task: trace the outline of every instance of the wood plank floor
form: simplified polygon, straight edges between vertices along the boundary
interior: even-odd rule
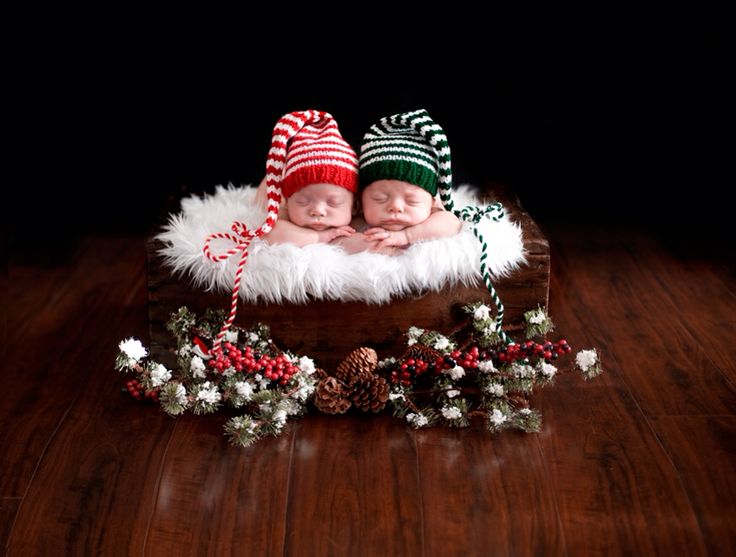
[[[9,555],[460,555],[736,555],[736,277],[731,254],[699,256],[697,250],[678,250],[644,233],[556,227],[548,230],[552,249],[551,313],[561,334],[576,348],[599,347],[607,373],[589,383],[570,373],[534,396],[545,420],[540,434],[505,433],[492,437],[477,425],[461,431],[440,428],[415,432],[388,416],[307,416],[280,438],[265,440],[248,449],[231,448],[221,435],[222,416],[169,418],[154,407],[140,405],[119,391],[125,380],[112,369],[118,340],[130,336],[146,339],[144,237],[84,239],[75,252],[53,265],[11,262],[3,285],[5,371],[0,378],[4,400],[0,410],[0,540]]]

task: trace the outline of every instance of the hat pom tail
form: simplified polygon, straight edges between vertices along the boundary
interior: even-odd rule
[[[283,197],[282,188],[283,175],[286,163],[288,143],[305,125],[316,123],[324,119],[332,120],[332,116],[326,112],[314,110],[292,112],[281,117],[273,128],[271,146],[268,153],[266,165],[267,203],[267,217],[263,224],[254,232],[257,237],[270,233],[278,217],[281,202]]]
[[[401,115],[402,124],[411,126],[433,147],[436,153],[438,169],[438,191],[443,205],[448,211],[455,212],[454,203],[451,196],[452,182],[451,150],[444,130],[431,117],[424,108],[416,111],[405,113]]]

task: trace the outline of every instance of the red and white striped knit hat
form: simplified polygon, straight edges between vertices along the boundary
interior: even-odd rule
[[[267,163],[267,184],[279,190],[286,199],[307,185],[320,183],[340,186],[354,193],[358,191],[358,163],[357,154],[343,138],[333,117],[324,111],[308,110],[284,115],[273,128],[272,144]]]

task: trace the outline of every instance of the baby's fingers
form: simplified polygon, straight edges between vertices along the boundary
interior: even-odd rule
[[[390,232],[385,231],[381,230],[369,235],[370,234],[366,234],[370,240],[376,241],[388,239],[390,236]]]

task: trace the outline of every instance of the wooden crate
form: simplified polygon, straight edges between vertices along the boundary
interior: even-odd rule
[[[246,327],[258,321],[271,325],[272,338],[283,348],[314,358],[319,366],[331,369],[351,350],[360,346],[370,346],[376,349],[381,357],[400,354],[403,346],[402,334],[412,325],[449,333],[465,318],[460,308],[465,304],[482,300],[492,306],[488,292],[480,282],[477,287],[456,286],[400,299],[380,306],[366,303],[315,300],[305,304],[260,304],[240,303],[236,323]],[[505,329],[513,331],[522,328],[524,312],[540,305],[546,308],[548,300],[550,265],[549,245],[538,226],[522,208],[517,198],[501,188],[494,188],[493,197],[502,201],[514,220],[522,225],[524,247],[527,253],[527,263],[510,277],[493,282],[505,306]],[[185,305],[191,310],[201,314],[207,307],[229,309],[229,294],[216,295],[194,290],[186,280],[173,277],[158,252],[163,245],[152,237],[147,243],[148,267],[148,298],[151,352],[154,359],[173,366],[175,359],[170,349],[174,339],[165,329],[165,324],[172,312]]]

